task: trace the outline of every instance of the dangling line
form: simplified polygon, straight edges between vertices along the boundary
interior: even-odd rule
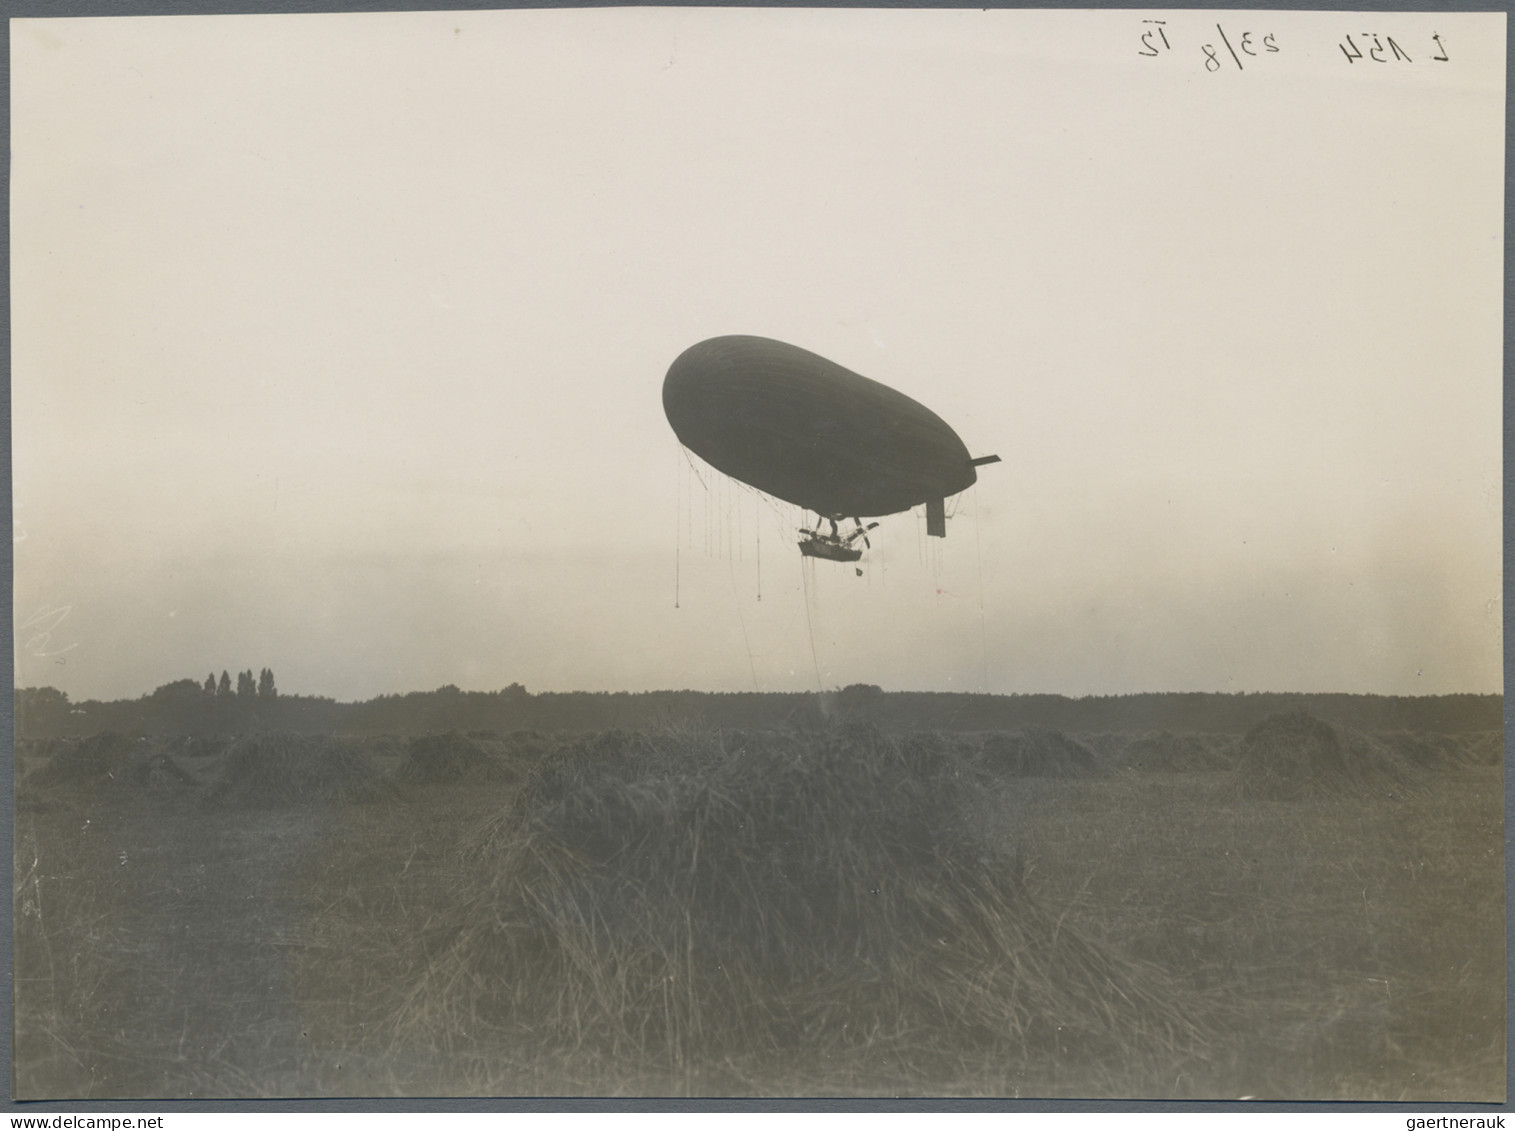
[[[680,593],[681,575],[680,544],[682,533],[679,527],[683,512],[683,499],[679,497],[684,477],[682,467],[676,467],[676,536],[675,541],[676,563],[675,608],[680,608]]]
[[[982,676],[983,692],[988,695],[987,678],[987,638],[984,599],[984,590],[982,570],[979,512],[976,483],[973,488],[973,512],[975,531],[975,543],[981,635],[982,661]]]
[[[801,556],[802,584],[807,622],[807,629],[816,677],[818,693],[824,693],[815,645],[813,627],[810,610],[811,577],[808,558]]]
[[[761,602],[762,597],[761,588],[761,527],[762,523],[761,512],[761,504],[756,509],[756,556],[757,578],[757,601]]]
[[[728,566],[733,596],[743,634],[744,643],[749,661],[749,666],[752,676],[754,693],[759,691],[754,662],[747,630],[745,626],[745,619],[742,609],[735,578],[734,561],[728,555]]]

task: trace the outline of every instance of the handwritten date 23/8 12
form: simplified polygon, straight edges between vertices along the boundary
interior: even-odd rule
[[[1210,42],[1201,46],[1203,64],[1212,74],[1223,67],[1220,51],[1224,49],[1239,70],[1245,70],[1244,59],[1253,58],[1280,51],[1275,35],[1271,32],[1260,35],[1249,30],[1238,33],[1226,31],[1218,22],[1216,27],[1222,47]],[[1166,28],[1167,20],[1145,19],[1138,54],[1147,57],[1155,57],[1173,49]]]

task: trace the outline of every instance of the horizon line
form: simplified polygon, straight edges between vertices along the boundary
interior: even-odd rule
[[[1419,692],[1316,690],[1148,690],[1113,692],[1013,691],[886,689],[868,684],[856,683],[819,690],[720,690],[670,687],[639,690],[582,689],[531,691],[519,683],[491,689],[464,689],[450,683],[429,689],[376,693],[365,698],[341,699],[323,693],[276,691],[275,699],[323,700],[339,704],[364,704],[378,699],[449,693],[492,696],[510,693],[514,687],[527,697],[582,695],[599,696],[625,695],[798,696],[831,696],[857,688],[883,695],[926,695],[992,698],[1051,697],[1073,700],[1127,698],[1148,695],[1181,696],[1335,696],[1395,699],[1428,699],[1458,697],[1504,698],[1504,690]],[[13,694],[31,691],[54,691],[73,703],[122,703],[149,699],[161,688],[184,682],[200,682],[185,678],[133,696],[74,699],[70,693],[49,685],[14,685]],[[235,702],[239,697],[234,691],[227,698]]]

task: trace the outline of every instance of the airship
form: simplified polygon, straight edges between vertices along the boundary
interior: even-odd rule
[[[830,522],[830,532],[803,529],[800,550],[809,556],[856,562],[875,522],[865,526],[861,520],[901,513],[924,503],[929,536],[946,536],[945,500],[975,484],[978,466],[999,461],[997,454],[974,458],[954,430],[936,414],[908,396],[805,349],[766,337],[732,335],[711,338],[687,348],[670,366],[662,388],[664,412],[679,441],[715,469],[762,492],[811,512]],[[851,517],[856,527],[849,533],[839,533],[837,523]]]

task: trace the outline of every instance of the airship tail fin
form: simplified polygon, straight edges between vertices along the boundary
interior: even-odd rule
[[[935,537],[946,537],[946,527],[945,499],[939,498],[927,501],[927,535]]]
[[[1000,462],[1001,457],[997,455],[989,455],[968,460],[969,465],[975,467]]]

